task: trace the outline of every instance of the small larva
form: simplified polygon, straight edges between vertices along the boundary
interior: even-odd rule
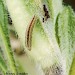
[[[27,36],[26,41],[27,39],[26,44],[27,46],[30,51],[31,45],[31,41],[32,35],[31,34],[32,32],[35,19],[35,15],[32,19],[27,32]]]

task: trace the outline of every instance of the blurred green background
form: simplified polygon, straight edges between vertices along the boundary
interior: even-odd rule
[[[62,0],[66,3],[64,4],[71,5],[74,10],[75,10],[75,0]]]

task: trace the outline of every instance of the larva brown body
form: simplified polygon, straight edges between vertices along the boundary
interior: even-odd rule
[[[26,44],[29,50],[31,50],[31,45],[32,33],[35,20],[35,15],[32,19],[28,28],[26,41]]]

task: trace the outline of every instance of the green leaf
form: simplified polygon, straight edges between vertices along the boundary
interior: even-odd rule
[[[74,33],[75,27],[75,17],[74,19],[75,16],[73,11],[71,7],[67,6],[69,7],[64,7],[63,11],[61,12],[63,13],[60,13],[57,19],[56,26],[56,38],[59,40],[57,40],[59,44],[60,50],[64,58],[66,67],[66,71],[67,75],[68,75],[70,70],[73,59],[74,54],[75,50],[73,49],[75,49],[74,44],[75,46],[75,31]]]

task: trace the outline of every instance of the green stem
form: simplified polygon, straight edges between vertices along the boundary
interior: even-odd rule
[[[6,64],[1,55],[0,56],[0,67],[3,73],[5,74],[7,72],[7,68]]]
[[[4,49],[3,48],[4,51],[3,52],[6,59],[6,63],[9,71],[13,73],[16,73],[16,68],[14,59],[13,54],[11,49],[9,37],[8,32],[8,27],[7,29],[8,22],[7,13],[2,1],[3,0],[0,0],[0,10],[1,8],[0,13],[0,38],[1,36],[0,40],[1,38],[3,43]]]
[[[8,69],[10,66],[11,71],[14,73],[16,73],[16,68],[14,60],[12,51],[11,50],[10,45],[7,43],[10,42],[6,40],[9,39],[5,37],[7,36],[4,34],[2,27],[1,29],[1,24],[0,27],[0,34],[5,48],[4,53],[7,59],[7,61],[8,65],[7,66],[9,65]]]

